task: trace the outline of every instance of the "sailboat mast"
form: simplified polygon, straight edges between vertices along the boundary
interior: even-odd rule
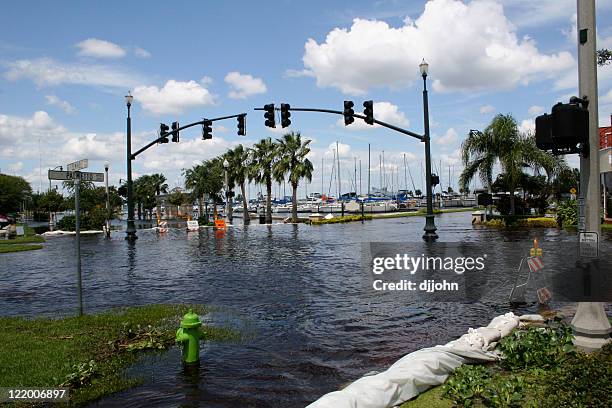
[[[359,195],[362,195],[362,166],[361,159],[359,159]]]
[[[338,186],[338,199],[340,199],[341,195],[341,174],[340,165],[339,152],[339,148],[338,141],[336,141],[336,154],[338,166],[337,176]]]
[[[354,157],[354,182],[355,194],[357,194],[357,159],[355,155]]]
[[[368,145],[368,189],[367,193],[369,198],[370,192],[370,175],[371,155],[370,142]]]
[[[321,195],[325,194],[324,193],[324,157],[322,157],[321,162],[322,160],[321,169]]]

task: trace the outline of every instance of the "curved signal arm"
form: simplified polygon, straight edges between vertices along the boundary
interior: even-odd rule
[[[422,142],[426,141],[424,135],[420,135],[414,132],[404,129],[398,127],[385,122],[374,119],[374,123],[375,123],[388,128],[415,138]],[[317,112],[329,113],[341,115],[345,114],[341,111],[327,109],[309,108],[295,108],[291,107],[289,111]],[[356,113],[352,116],[365,120],[366,116]],[[255,110],[265,110],[262,108],[255,108]],[[279,110],[277,107],[275,110]]]
[[[232,115],[215,118],[209,119],[205,119],[182,126],[175,130],[171,132],[167,132],[161,135],[157,138],[146,145],[131,155],[131,160],[134,160],[137,156],[145,151],[152,146],[158,143],[162,140],[173,134],[174,132],[179,131],[198,125],[202,125],[206,122],[212,122],[226,119],[235,118],[242,116],[246,116],[248,113],[242,113],[240,114]]]

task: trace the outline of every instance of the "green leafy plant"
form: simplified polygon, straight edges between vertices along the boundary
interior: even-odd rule
[[[572,226],[576,226],[578,219],[578,205],[576,200],[570,200],[572,199],[560,202],[557,208],[557,221],[560,227]]]
[[[463,407],[469,407],[473,406],[474,402],[482,397],[490,383],[491,375],[489,371],[483,366],[478,365],[474,366],[468,365],[464,365],[455,370],[443,386],[443,395],[452,401],[454,406]]]
[[[516,330],[501,340],[499,345],[499,349],[503,354],[503,358],[501,362],[502,367],[512,370],[516,370],[533,367],[538,368],[547,368],[557,366],[567,358],[568,353],[572,353],[574,349],[572,342],[572,329],[567,325],[561,324],[555,327],[540,328],[532,327],[525,330]]]
[[[591,354],[576,353],[570,357],[564,366],[548,371],[544,377],[543,387],[538,398],[541,406],[546,407],[550,406],[561,407],[612,407],[612,343],[609,343],[599,351]]]
[[[94,360],[91,360],[88,362],[77,364],[72,367],[74,371],[67,375],[66,380],[59,386],[66,387],[77,388],[86,385],[90,383],[92,378],[96,374],[97,370],[97,366]]]

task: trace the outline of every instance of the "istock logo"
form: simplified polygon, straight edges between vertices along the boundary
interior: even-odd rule
[[[421,256],[413,256],[406,254],[397,254],[392,257],[376,257],[372,259],[372,272],[378,275],[383,273],[388,270],[403,270],[413,274],[420,270],[423,271],[452,271],[458,274],[462,274],[467,271],[482,271],[485,267],[485,261],[487,254],[476,257],[452,257],[426,256],[422,253]]]

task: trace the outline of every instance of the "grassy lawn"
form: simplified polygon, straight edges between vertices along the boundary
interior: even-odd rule
[[[79,405],[128,388],[138,384],[139,379],[127,378],[123,375],[123,369],[135,361],[142,352],[164,350],[173,345],[176,331],[182,316],[187,312],[189,306],[169,305],[150,305],[139,307],[124,308],[98,314],[58,319],[45,318],[32,320],[15,317],[0,318],[0,345],[0,387],[56,387],[63,383],[71,388],[70,397],[72,402]],[[238,334],[226,328],[205,327],[208,341],[227,341],[239,339]],[[191,306],[200,317],[208,312],[204,306]]]
[[[334,218],[329,219],[315,220],[311,221],[311,225],[317,225],[330,224],[341,223],[361,221],[369,220],[373,219],[371,215],[364,215],[363,217],[360,215],[348,215],[346,216],[334,216]]]
[[[389,213],[375,214],[373,216],[374,219],[399,218],[404,217],[422,216],[426,216],[426,210],[422,209],[418,211]],[[471,212],[476,210],[473,208],[455,208],[451,209],[445,209],[441,210],[437,209],[434,209],[434,215],[445,213],[466,212]]]
[[[43,245],[30,245],[33,244],[37,244],[45,242],[45,240],[42,236],[36,235],[35,231],[30,227],[24,225],[24,231],[25,235],[16,237],[13,239],[4,239],[0,240],[0,253],[18,252],[25,251],[34,250],[43,248]]]
[[[612,224],[602,224],[601,227],[602,230],[605,230],[612,231]]]
[[[0,245],[0,253],[4,253],[17,252],[35,250],[44,248],[43,247],[43,245],[25,244],[12,244],[8,245]]]
[[[452,402],[448,399],[444,398],[443,393],[443,386],[438,386],[430,389],[420,394],[415,398],[400,405],[400,408],[452,408],[453,406]]]

